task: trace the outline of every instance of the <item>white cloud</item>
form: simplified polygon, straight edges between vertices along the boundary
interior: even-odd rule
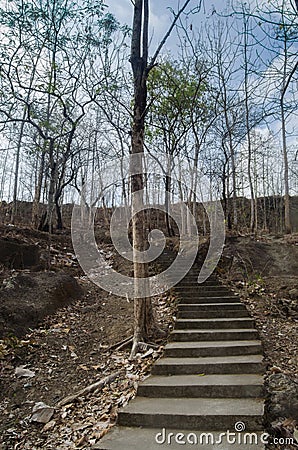
[[[151,44],[150,47],[151,53],[155,52],[156,47],[167,31],[170,25],[173,16],[169,8],[170,1],[161,0],[161,1],[152,0],[150,3],[149,36]],[[125,23],[130,26],[132,26],[133,16],[133,6],[131,0],[121,0],[121,4],[118,0],[108,0],[104,3],[108,4],[109,9],[121,23]],[[172,5],[175,10],[176,5]]]
[[[133,10],[133,6],[130,0],[121,0],[121,2],[118,1],[120,0],[109,0],[105,2],[108,6],[111,13],[115,15],[118,20],[122,23],[127,23],[125,24],[131,25],[132,21]]]

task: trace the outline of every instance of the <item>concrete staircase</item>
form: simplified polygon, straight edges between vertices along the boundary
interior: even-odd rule
[[[119,411],[118,424],[111,432],[107,434],[95,448],[108,450],[117,449],[148,450],[166,447],[177,449],[182,445],[188,449],[196,447],[204,449],[263,449],[264,445],[260,440],[264,402],[263,397],[263,378],[262,347],[252,321],[245,307],[238,298],[225,287],[213,276],[201,286],[197,284],[198,270],[194,266],[187,275],[174,289],[180,299],[178,316],[175,329],[171,334],[170,342],[166,345],[164,355],[155,364],[152,369],[152,375],[139,385],[137,396],[126,407]],[[228,430],[237,434],[237,444],[233,443],[220,435]],[[240,442],[245,433],[256,433],[251,444]],[[236,433],[235,424],[240,422],[245,424],[245,431]],[[194,432],[199,440],[195,446]],[[185,438],[177,437],[177,433],[182,433]],[[202,433],[214,433],[208,437]],[[238,424],[239,430],[244,425]],[[184,438],[185,444],[180,443]]]

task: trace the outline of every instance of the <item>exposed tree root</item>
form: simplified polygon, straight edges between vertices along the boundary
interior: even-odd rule
[[[79,391],[75,394],[65,397],[56,404],[58,408],[74,401],[80,397],[85,395],[98,389],[102,388],[106,385],[112,382],[122,373],[123,373],[123,369],[122,369],[107,376],[95,383],[91,384]]]
[[[114,349],[118,351],[119,350],[123,348],[131,342],[133,338],[132,334],[131,336],[130,336],[115,344],[114,344],[108,348],[108,351],[114,350]]]

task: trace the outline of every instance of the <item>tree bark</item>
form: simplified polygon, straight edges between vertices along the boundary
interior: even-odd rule
[[[252,233],[256,230],[255,203],[256,202],[253,184],[252,176],[251,171],[252,151],[252,147],[250,125],[249,102],[249,94],[248,90],[249,86],[248,59],[248,24],[246,18],[244,14],[244,75],[245,97],[245,117],[247,138],[248,154],[248,160],[247,165],[249,186],[250,192],[250,232]]]
[[[23,121],[21,124],[20,131],[18,139],[16,154],[15,165],[14,179],[13,200],[12,210],[11,217],[11,222],[13,225],[15,221],[15,217],[17,210],[17,203],[18,187],[19,175],[20,161],[20,157],[22,142],[24,131],[25,122]],[[26,113],[26,108],[25,106],[23,117],[23,119],[25,119]]]
[[[39,230],[51,233],[53,232],[53,214],[55,203],[55,191],[57,179],[57,164],[54,158],[54,143],[51,138],[49,141],[49,164],[50,168],[49,185],[48,195],[47,210],[40,225]]]
[[[39,166],[37,183],[35,187],[35,192],[32,207],[32,213],[31,220],[33,227],[38,227],[39,207],[41,195],[42,185],[44,173],[45,159],[45,153],[43,150],[41,157],[40,166]]]
[[[285,217],[285,232],[289,234],[291,231],[290,208],[289,182],[289,175],[288,158],[287,151],[286,130],[285,115],[283,98],[282,96],[281,105],[281,115],[282,137],[282,146],[283,150],[284,168],[284,183],[285,193],[284,197]]]
[[[131,148],[132,160],[131,175],[132,211],[132,226],[134,262],[134,288],[135,292],[134,307],[134,333],[131,357],[134,357],[138,349],[139,342],[146,340],[148,336],[147,332],[151,325],[148,321],[153,319],[152,306],[151,299],[144,297],[143,284],[139,278],[148,278],[148,265],[139,261],[136,257],[136,252],[145,252],[147,241],[145,233],[145,216],[144,211],[138,212],[143,207],[144,203],[143,195],[144,183],[143,165],[144,143],[145,115],[147,101],[148,51],[148,32],[149,10],[148,0],[136,0],[134,8],[133,31],[131,49],[131,63],[134,79],[134,100],[133,121],[131,137]],[[143,46],[142,55],[141,52],[141,42]]]
[[[147,249],[148,242],[146,234],[145,221],[146,217],[144,211],[138,212],[144,205],[143,193],[144,185],[143,163],[145,120],[147,102],[147,80],[150,70],[154,67],[157,58],[162,48],[174,27],[180,16],[191,0],[186,0],[183,6],[176,15],[169,29],[160,43],[148,66],[148,38],[149,16],[149,0],[135,0],[134,5],[134,11],[133,26],[131,44],[131,56],[130,60],[133,73],[134,85],[134,97],[133,120],[131,136],[131,153],[133,163],[131,169],[132,218],[132,225],[133,243],[135,296],[134,301],[134,318],[135,322],[134,333],[131,357],[134,357],[138,349],[138,343],[145,340],[153,330],[161,331],[156,325],[152,305],[151,298],[143,294],[144,284],[140,282],[140,278],[148,278],[148,264],[140,262],[136,257],[136,253],[143,252]]]

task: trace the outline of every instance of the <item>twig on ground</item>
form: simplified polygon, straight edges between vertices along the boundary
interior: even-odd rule
[[[132,335],[119,342],[115,344],[114,344],[108,348],[108,351],[115,350],[113,349],[119,350],[119,347],[123,348],[122,347],[122,345],[129,343],[130,343],[133,337]]]
[[[101,388],[115,380],[122,372],[123,374],[123,369],[122,369],[107,376],[97,382],[94,383],[86,387],[79,391],[75,394],[65,397],[56,404],[56,407],[60,407],[72,402],[78,398],[96,390]]]
[[[133,340],[133,337],[130,338],[130,339],[125,342],[115,349],[117,351],[121,350],[128,346]]]

